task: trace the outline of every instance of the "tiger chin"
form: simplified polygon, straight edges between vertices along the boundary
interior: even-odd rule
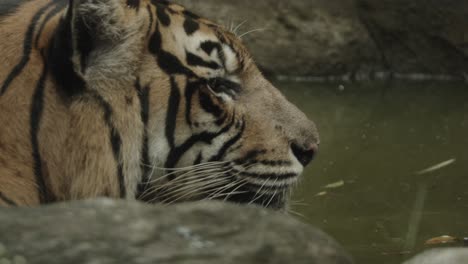
[[[319,140],[316,126],[264,78],[239,38],[224,28],[187,10],[182,6],[161,0],[36,0],[30,1],[2,0],[8,2],[0,8],[0,29],[2,60],[0,77],[0,206],[32,206],[59,201],[105,197],[140,200],[152,203],[172,203],[197,200],[221,200],[279,209],[286,207],[291,188],[296,184],[303,169],[312,159],[317,151]]]

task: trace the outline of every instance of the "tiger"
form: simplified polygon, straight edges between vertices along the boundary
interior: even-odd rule
[[[8,207],[30,207],[57,202],[105,197],[113,199],[136,200],[152,204],[166,204],[203,200],[215,200],[278,209],[287,206],[293,188],[300,180],[304,167],[310,163],[318,151],[319,137],[316,125],[265,78],[241,39],[225,27],[200,16],[173,2],[162,0],[2,0],[0,7],[1,67],[0,76],[0,205]]]

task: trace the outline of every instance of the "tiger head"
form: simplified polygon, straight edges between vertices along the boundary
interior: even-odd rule
[[[76,73],[91,87],[113,90],[133,88],[138,91],[145,128],[144,142],[145,146],[141,158],[144,168],[139,198],[151,202],[173,202],[204,199],[218,199],[242,203],[252,203],[274,208],[284,207],[291,186],[297,182],[304,167],[314,158],[319,142],[317,130],[313,122],[291,103],[262,75],[240,39],[224,28],[188,11],[182,6],[161,0],[73,0],[68,11],[68,16],[71,22],[73,45],[72,63]]]

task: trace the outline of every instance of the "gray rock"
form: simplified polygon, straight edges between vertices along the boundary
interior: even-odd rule
[[[260,208],[244,207],[222,203],[209,203],[205,202],[162,207],[131,202],[108,200],[102,200],[57,204],[40,208],[24,208],[0,209],[0,263],[45,263],[49,264],[78,263],[98,264],[113,263],[191,263],[195,264],[250,263],[319,263],[323,264],[340,263],[351,263],[350,258],[333,239],[322,232],[283,214],[269,211]]]
[[[445,249],[435,249],[429,250],[418,255],[403,264],[463,264],[468,263],[468,248],[447,248]]]
[[[462,75],[468,71],[468,41],[466,37],[468,32],[468,1],[456,0],[441,1],[437,0],[343,0],[339,1],[317,0],[198,0],[173,0],[229,28],[247,20],[238,30],[239,34],[255,29],[265,29],[245,35],[244,40],[258,63],[266,73],[295,76],[324,76],[345,74],[353,76],[373,75],[377,72],[385,72],[407,74],[413,73]]]
[[[386,68],[405,73],[410,72],[438,73],[455,74],[461,75],[468,72],[468,1],[458,0],[449,0],[445,1],[433,0],[356,0],[359,12],[359,18],[366,27],[380,53],[382,65]]]
[[[225,0],[205,0],[201,1],[183,0],[175,0],[187,7],[229,28],[233,24],[234,26],[246,21],[238,30],[238,36],[251,30],[262,28],[263,30],[251,33],[245,36],[245,42],[251,51],[254,57],[264,71],[271,74],[291,75],[295,76],[318,75],[347,72],[361,65],[371,65],[378,54],[367,32],[355,15],[354,0],[335,1],[319,0],[295,0],[291,1],[263,0],[239,0],[235,1]]]

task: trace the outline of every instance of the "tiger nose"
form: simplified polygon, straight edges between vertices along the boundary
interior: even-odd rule
[[[293,142],[291,144],[291,149],[294,155],[298,160],[304,167],[306,166],[312,161],[318,150],[318,143],[314,143],[300,144]]]

